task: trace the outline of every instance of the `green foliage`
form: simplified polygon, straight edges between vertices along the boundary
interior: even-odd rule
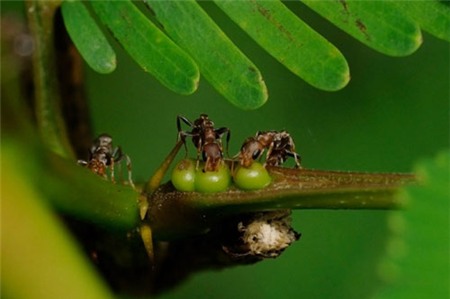
[[[1,249],[2,257],[1,278],[2,286],[1,295],[5,298],[24,298],[31,299],[54,298],[86,298],[99,299],[114,298],[111,292],[93,268],[72,237],[65,228],[60,218],[55,215],[43,195],[37,187],[33,185],[23,167],[18,167],[21,161],[14,158],[20,158],[14,154],[15,148],[9,146],[5,147],[2,141],[2,158],[1,163],[2,171],[8,169],[8,175],[1,175],[2,221],[2,240]]]
[[[310,84],[320,89],[332,91],[343,88],[350,79],[349,69],[346,61],[342,54],[330,43],[300,19],[279,1],[228,1],[216,0],[215,3],[262,47],[287,68]]]
[[[78,50],[89,66],[97,72],[102,73],[109,73],[115,70],[116,66],[116,56],[114,51],[88,11],[84,4],[79,1],[64,1],[61,6],[62,13],[67,30]]]
[[[267,92],[265,84],[259,71],[253,63],[237,48],[194,0],[178,1],[154,1],[147,0],[145,1],[156,14],[156,18],[161,22],[168,35],[172,38],[196,60],[204,77],[222,94],[233,104],[244,109],[254,109],[260,107],[267,99]]]
[[[209,100],[217,94],[208,90],[201,93],[208,101],[177,102],[177,111],[171,103],[164,108],[158,101],[167,102],[166,94],[156,85],[146,84],[143,89],[161,93],[148,106],[141,101],[133,101],[136,96],[132,87],[144,85],[140,79],[126,81],[128,72],[114,84],[102,85],[102,80],[90,74],[95,82],[91,91],[93,113],[97,130],[112,132],[133,152],[134,174],[142,177],[144,167],[146,176],[160,160],[160,154],[173,144],[172,134],[175,126],[168,121],[177,113],[210,112],[223,119],[236,131],[235,140],[254,133],[255,129],[285,127],[294,130],[307,166],[323,168],[408,171],[411,160],[434,151],[436,147],[448,146],[448,104],[441,99],[448,96],[448,60],[442,59],[443,46],[431,38],[432,46],[424,48],[419,59],[407,59],[403,62],[388,60],[377,70],[377,64],[384,59],[360,49],[354,49],[348,57],[365,58],[354,68],[362,70],[351,90],[332,95],[309,90],[284,74],[273,64],[268,67],[274,90],[287,90],[276,97],[282,103],[261,109],[258,115],[223,109],[218,100],[213,106]],[[102,181],[75,163],[50,154],[46,155],[25,143],[17,145],[30,149],[25,152],[4,146],[4,117],[23,120],[25,113],[13,113],[4,109],[3,76],[2,77],[2,255],[7,255],[2,266],[2,296],[32,298],[86,297],[85,290],[93,297],[109,297],[109,292],[77,251],[78,246],[56,220],[52,207],[66,214],[99,227],[112,227],[116,220],[119,227],[135,227],[135,191]],[[295,225],[303,234],[302,240],[277,261],[214,273],[206,273],[192,277],[191,282],[167,294],[165,298],[193,297],[244,298],[250,297],[277,298],[282,294],[307,298],[367,298],[381,283],[371,274],[378,263],[378,254],[390,232],[385,227],[384,212],[335,212],[302,210],[295,215]],[[436,163],[424,162],[421,172],[425,188],[409,188],[406,195],[411,201],[411,209],[403,213],[406,231],[394,231],[392,243],[393,254],[385,258],[384,279],[399,278],[397,287],[382,294],[389,297],[414,297],[416,288],[429,294],[444,295],[448,279],[448,243],[444,244],[448,236],[448,173],[444,172],[449,158],[441,158]],[[448,9],[438,2],[432,2],[432,12],[424,7],[408,13],[425,15],[420,22],[425,29],[443,38],[448,34]],[[130,98],[126,115],[120,107],[118,87]],[[21,135],[8,125],[11,135],[20,140],[29,140],[34,132]],[[426,25],[435,12],[440,12],[435,24]],[[299,90],[310,94],[299,102],[296,95]],[[224,284],[234,286],[217,293]],[[403,245],[409,248],[406,255],[401,254]],[[116,253],[119,243],[109,248]],[[384,73],[392,63],[392,73]],[[92,90],[105,97],[95,97]],[[138,102],[138,108],[134,110],[133,102]],[[46,79],[53,75],[45,71]],[[323,200],[324,207],[331,204]]]
[[[419,47],[422,41],[421,33],[418,25],[399,10],[389,1],[327,1],[301,0],[304,3],[340,28],[368,46],[386,55],[399,56],[409,55]]]
[[[448,9],[448,4],[443,1],[396,1],[395,4],[409,16],[414,20],[416,20],[422,29],[439,38],[450,42],[450,9]]]
[[[94,1],[91,3],[94,10],[99,16],[104,24],[111,30],[114,35],[136,62],[141,66],[143,70],[152,74],[166,86],[172,90],[181,94],[190,94],[196,90],[199,78],[199,73],[196,65],[184,51],[183,51],[175,44],[152,23],[144,15],[132,2],[128,0],[122,1]]]
[[[197,66],[202,74],[216,90],[236,106],[243,109],[256,109],[266,102],[268,93],[260,71],[232,42],[195,0],[175,1],[144,0],[155,15],[153,19],[163,28],[161,32],[134,4],[128,1],[93,1],[92,6],[100,18],[126,50],[143,69],[153,75],[163,84],[172,90],[181,94],[192,94],[197,88],[199,77]],[[343,88],[349,82],[350,74],[346,60],[336,48],[323,37],[277,0],[265,1],[240,1],[216,0],[216,4],[235,22],[267,51],[292,72],[317,88],[331,91]],[[314,1],[304,0],[303,3],[364,44],[386,55],[403,56],[413,53],[422,43],[421,28],[442,39],[450,40],[450,8],[439,1]],[[105,72],[113,68],[100,67],[101,61],[95,62],[96,47],[86,48],[89,40],[105,40],[98,37],[99,32],[83,8],[80,0],[71,0],[79,3],[64,6],[64,16],[72,37],[87,61],[96,71]],[[93,30],[84,30],[88,26]]]
[[[381,273],[385,279],[393,284],[387,288],[377,298],[387,299],[392,298],[447,298],[449,294],[448,282],[450,278],[449,267],[449,254],[450,250],[448,230],[450,202],[450,191],[449,187],[450,177],[450,152],[444,152],[432,160],[426,160],[417,165],[416,172],[421,182],[421,186],[413,186],[405,188],[402,195],[408,203],[407,211],[393,212],[390,220],[393,233],[388,245],[385,259],[381,266]]]

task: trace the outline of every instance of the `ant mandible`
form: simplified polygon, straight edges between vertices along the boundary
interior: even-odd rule
[[[177,118],[178,138],[182,140],[185,146],[187,153],[187,147],[185,141],[186,137],[191,137],[194,145],[197,149],[197,169],[199,164],[200,154],[205,162],[204,171],[217,171],[223,159],[223,149],[221,137],[226,133],[226,143],[227,141],[226,150],[228,154],[228,145],[230,138],[230,128],[223,127],[216,129],[214,127],[214,123],[210,120],[206,114],[201,114],[199,118],[194,121],[193,123],[183,116],[179,115]],[[183,131],[181,127],[181,122],[183,122],[187,125],[192,128],[191,131]]]
[[[88,161],[78,160],[78,164],[86,167],[95,173],[107,179],[107,169],[109,166],[110,172],[111,181],[115,182],[114,175],[114,164],[119,163],[125,159],[128,172],[128,181],[130,185],[134,188],[131,171],[131,160],[128,155],[123,153],[120,147],[113,148],[112,141],[112,137],[107,134],[100,134],[94,141],[89,151],[89,157]]]
[[[293,140],[289,133],[283,130],[284,131],[266,131],[264,132],[258,131],[255,136],[246,139],[242,146],[239,154],[240,164],[245,167],[250,167],[250,166],[254,160],[260,159],[265,149],[267,149],[265,165],[274,166],[280,166],[285,162],[288,156],[293,157],[295,161],[295,168],[301,168],[301,157],[295,151],[295,145]]]

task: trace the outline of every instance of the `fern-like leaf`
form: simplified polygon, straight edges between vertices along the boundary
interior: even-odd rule
[[[194,58],[200,67],[202,73],[209,82],[234,105],[244,109],[254,109],[260,107],[267,99],[267,91],[261,75],[257,68],[227,37],[194,0],[174,1],[144,0],[155,13],[158,20],[162,23],[165,30],[174,40]]]
[[[121,1],[93,1],[91,4],[95,11],[127,51],[142,68],[156,77],[162,83],[172,90],[181,94],[189,94],[195,91],[197,87],[199,79],[199,74],[197,66],[186,53],[175,44],[152,23],[144,15],[130,0],[123,0]]]
[[[100,29],[92,18],[84,4],[80,1],[64,1],[61,8],[65,25],[70,36],[82,56],[91,68],[100,73],[109,73],[115,70],[116,66],[116,56],[114,51]]]
[[[174,1],[143,0],[155,14],[154,21],[160,23],[162,31],[129,0],[119,1],[93,1],[91,5],[103,24],[107,26],[124,48],[139,65],[171,90],[181,94],[190,94],[196,90],[199,78],[199,70],[215,89],[234,105],[243,109],[255,109],[266,103],[268,92],[260,71],[232,42],[219,27],[194,0]],[[343,88],[350,81],[349,69],[345,59],[339,50],[318,33],[282,4],[280,0],[263,0],[241,1],[215,0],[217,5],[264,49],[295,74],[317,88],[331,91]],[[392,56],[402,56],[409,55],[418,49],[422,42],[421,29],[430,33],[443,40],[450,41],[450,7],[436,0],[424,1],[363,1],[347,0],[325,1],[301,0],[304,4],[364,44],[381,53]],[[110,72],[115,64],[108,65],[113,56],[82,4],[63,3],[64,18],[71,36],[90,66],[98,72]],[[100,44],[107,50],[104,58],[98,56],[98,48],[93,46]],[[90,42],[97,39],[97,43]]]
[[[279,1],[241,1],[215,0],[216,4],[260,45],[287,68],[310,84],[320,89],[327,90],[337,90],[343,88],[348,82],[350,78],[347,62],[339,50],[301,20]]]

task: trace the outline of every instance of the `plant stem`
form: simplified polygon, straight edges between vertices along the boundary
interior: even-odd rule
[[[192,233],[197,234],[207,230],[214,223],[233,214],[257,212],[266,210],[287,209],[395,209],[403,206],[396,196],[398,190],[401,186],[415,183],[415,176],[411,174],[381,174],[350,172],[326,171],[302,169],[290,169],[270,166],[269,171],[273,181],[268,187],[254,191],[244,191],[232,186],[227,192],[215,193],[183,192],[176,191],[170,183],[163,185],[148,197],[149,206],[147,220],[157,238],[171,238]]]
[[[45,145],[53,151],[66,158],[73,158],[74,154],[70,145],[69,140],[64,123],[60,106],[61,100],[55,58],[56,60],[54,45],[54,19],[55,13],[60,5],[60,1],[50,1],[28,0],[26,3],[29,28],[35,42],[35,49],[33,55],[33,67],[34,83],[36,99],[36,113],[39,133]]]

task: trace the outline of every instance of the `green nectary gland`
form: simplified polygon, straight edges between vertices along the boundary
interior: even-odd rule
[[[271,183],[271,178],[268,172],[265,167],[261,164],[257,162],[253,162],[250,167],[246,168],[239,165],[234,174],[234,181],[237,187],[241,189],[248,190],[256,190],[264,188]]]
[[[195,174],[196,162],[192,160],[188,159],[182,159],[176,166],[172,172],[171,179],[172,183],[177,190],[186,192],[190,192],[195,191]]]
[[[201,161],[197,167],[197,161],[190,159],[183,159],[177,164],[172,173],[171,177],[172,183],[177,190],[184,192],[192,192],[194,191],[208,193],[222,192],[227,190],[230,185],[233,177],[234,184],[239,188],[245,190],[256,190],[261,189],[269,185],[271,181],[271,178],[264,166],[257,162],[255,162],[248,168],[238,166],[232,175],[228,166],[224,163],[220,166],[218,171],[203,172],[204,163]]]

